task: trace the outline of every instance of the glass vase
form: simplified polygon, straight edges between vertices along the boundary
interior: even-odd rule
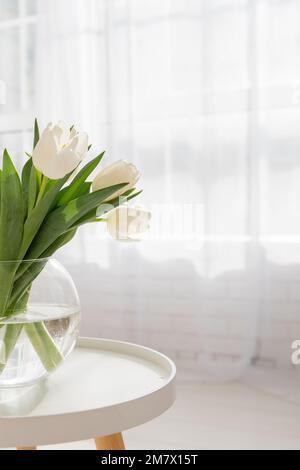
[[[57,260],[46,258],[37,260],[15,261],[0,261],[0,388],[18,387],[30,385],[39,380],[43,379],[57,368],[74,348],[79,329],[80,317],[80,303],[76,288],[70,275],[66,270]]]

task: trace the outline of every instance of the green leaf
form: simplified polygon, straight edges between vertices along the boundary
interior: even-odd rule
[[[13,313],[14,307],[18,301],[22,298],[26,291],[30,286],[34,279],[38,276],[45,266],[48,260],[41,260],[41,262],[27,263],[21,263],[24,267],[22,275],[14,282],[12,291],[7,308],[7,312]]]
[[[75,235],[77,231],[77,228],[72,228],[60,236],[48,247],[46,251],[42,253],[41,257],[44,258],[52,256],[56,251],[71,241]]]
[[[127,182],[122,184],[119,184],[90,193],[73,200],[66,205],[58,208],[51,213],[45,221],[27,253],[26,254],[26,259],[35,259],[41,256],[41,255],[56,239],[70,228],[80,219],[95,208],[97,207],[114,193],[128,184]]]
[[[31,158],[26,161],[26,162],[23,168],[22,173],[22,184],[23,194],[24,212],[25,218],[27,217],[28,207],[29,184],[32,165],[32,160]]]
[[[3,169],[1,177],[0,232],[0,261],[9,261],[19,259],[19,252],[23,234],[23,219],[24,215],[23,202],[23,195],[21,183],[19,177],[7,150],[5,150],[3,156]],[[17,267],[16,263],[0,263],[0,317],[3,316],[11,290],[14,274]]]
[[[20,258],[18,256],[23,234],[23,195],[21,183],[17,172],[7,150],[5,150],[3,156],[3,170],[1,180],[1,212],[0,235],[0,261],[11,260],[16,260]]]
[[[36,200],[38,189],[38,179],[37,172],[35,168],[32,163],[32,157],[26,163],[23,168],[22,175],[22,184],[23,192],[24,208],[25,218],[30,214],[34,207]]]
[[[136,188],[132,188],[124,193],[121,197],[115,198],[110,200],[106,202],[101,206],[94,209],[88,213],[83,217],[79,219],[73,227],[78,227],[87,223],[94,222],[106,213],[124,203],[138,196],[142,191],[142,190],[135,193]]]
[[[35,148],[40,138],[39,128],[37,119],[35,119],[34,126],[34,136],[33,145],[33,149]]]
[[[136,188],[131,188],[122,194],[122,195],[108,201],[107,200],[107,204],[110,204],[116,207],[132,199],[142,193],[143,190],[136,192]]]
[[[75,227],[77,228],[80,226],[90,222],[94,221],[97,216],[97,208],[90,210],[86,215],[85,215],[78,220],[73,226],[75,229]]]
[[[144,190],[140,190],[132,194],[128,195],[129,196],[125,199],[128,201],[129,201],[140,195],[143,191]]]
[[[81,187],[88,177],[94,170],[99,164],[103,157],[105,152],[104,151],[84,166],[81,170],[75,177],[70,185],[62,191],[62,194],[57,203],[58,206],[62,206],[81,195],[80,190]]]
[[[50,211],[59,191],[65,183],[69,177],[67,174],[63,179],[57,180],[54,182],[44,196],[34,208],[28,217],[25,223],[24,228],[24,233],[23,240],[20,252],[20,257],[23,258],[26,253],[49,211]]]
[[[106,204],[97,208],[96,213],[96,217],[100,217],[104,215],[105,213],[109,212],[109,206],[113,206],[113,208],[115,208],[121,205],[126,203],[137,196],[142,193],[142,190],[135,192],[137,188],[133,188],[129,190],[128,190],[120,196],[116,198],[110,200],[106,202]]]
[[[89,193],[90,192],[91,184],[93,183],[89,182],[83,182],[76,192],[76,198]],[[63,205],[60,201],[62,200],[62,199],[66,194],[69,190],[69,186],[67,186],[60,191],[58,195],[57,202],[55,205],[55,207],[57,207]]]
[[[15,281],[13,286],[11,298],[9,300],[8,311],[14,308],[16,304],[24,295],[34,280],[40,273],[44,268],[47,262],[47,258],[52,256],[56,251],[69,242],[75,236],[76,232],[76,228],[71,229],[59,237],[44,251],[40,257],[41,261],[32,263],[29,262],[23,263],[24,268],[22,275]]]
[[[34,150],[40,138],[39,126],[38,123],[37,119],[35,119],[34,126],[34,133],[33,146],[33,150]],[[41,184],[42,179],[42,175],[41,172],[36,169],[35,171],[36,173],[36,175],[37,193],[39,189]],[[30,155],[28,154],[27,154],[28,156]]]
[[[0,168],[0,225],[1,223],[1,189],[2,175],[2,171]]]
[[[32,165],[29,182],[28,197],[28,216],[31,213],[35,205],[38,192],[38,179],[37,172],[34,166]]]

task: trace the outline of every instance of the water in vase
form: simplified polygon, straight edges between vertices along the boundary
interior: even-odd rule
[[[0,322],[0,388],[12,387],[29,385],[37,380],[44,378],[61,363],[72,350],[75,344],[79,329],[80,319],[80,313],[78,306],[35,304],[29,304],[26,312]]]

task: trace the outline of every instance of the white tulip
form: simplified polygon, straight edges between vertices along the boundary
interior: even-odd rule
[[[74,170],[87,154],[88,148],[88,136],[84,133],[78,133],[74,127],[71,131],[68,126],[61,122],[55,125],[49,124],[42,134],[33,152],[33,164],[42,174],[51,179],[59,179],[63,177]]]
[[[149,222],[151,218],[151,212],[135,207],[120,206],[108,213],[106,220],[107,224],[107,228],[109,233],[114,239],[121,240],[129,240],[133,239],[137,235],[143,233],[149,229]]]
[[[92,186],[92,191],[96,191],[107,187],[122,183],[129,183],[120,190],[115,192],[109,199],[116,198],[120,196],[130,189],[134,188],[140,176],[139,172],[136,167],[132,164],[124,160],[120,160],[109,166],[100,171],[93,181]]]

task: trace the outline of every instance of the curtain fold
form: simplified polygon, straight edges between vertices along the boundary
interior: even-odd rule
[[[299,112],[300,83],[299,24],[300,5],[298,1],[251,0],[46,0],[39,3],[36,84],[36,110],[42,120],[63,119],[88,131],[95,148],[106,148],[110,161],[127,158],[139,166],[143,174],[144,201],[153,211],[153,225],[147,241],[131,245],[117,245],[103,239],[98,228],[83,231],[61,256],[71,271],[79,288],[83,305],[83,333],[140,341],[159,348],[174,357],[184,372],[199,370],[199,377],[233,378],[243,376],[260,378],[262,369],[270,379],[282,370],[295,375],[291,363],[291,343],[300,331],[300,265],[299,232],[300,225]]]

